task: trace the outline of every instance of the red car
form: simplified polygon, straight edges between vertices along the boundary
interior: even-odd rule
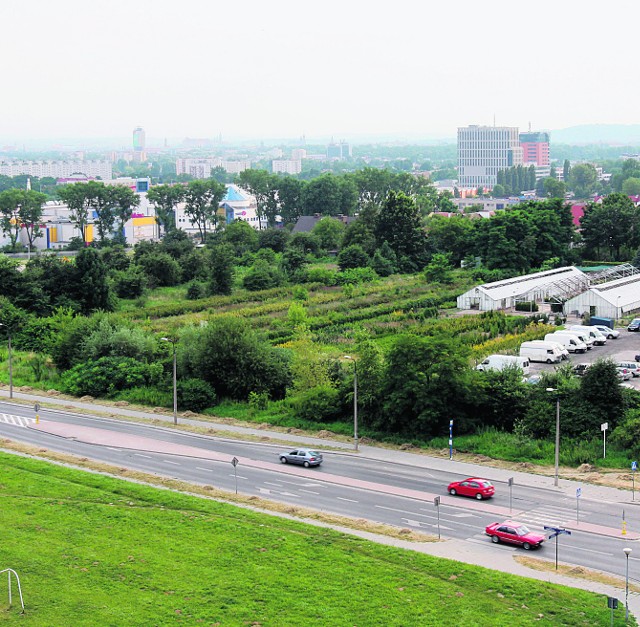
[[[488,480],[480,478],[468,478],[462,481],[449,483],[448,492],[452,495],[457,495],[473,497],[480,500],[494,496],[495,488]]]
[[[520,545],[526,550],[539,547],[547,538],[542,535],[530,532],[528,528],[522,524],[514,521],[507,520],[501,523],[497,522],[486,527],[485,531],[491,538],[492,542],[497,543],[502,542]]]

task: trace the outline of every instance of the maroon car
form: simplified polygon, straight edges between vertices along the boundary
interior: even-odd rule
[[[485,479],[472,477],[464,480],[450,483],[447,489],[450,494],[454,496],[456,495],[472,497],[480,500],[491,497],[495,494],[495,489],[491,482]]]
[[[524,525],[514,521],[508,520],[501,523],[498,522],[488,525],[485,531],[491,538],[492,542],[496,543],[503,542],[521,546],[526,550],[539,547],[546,539],[544,535],[533,533]]]

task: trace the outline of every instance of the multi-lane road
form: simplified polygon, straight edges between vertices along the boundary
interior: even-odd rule
[[[323,450],[324,461],[321,467],[310,469],[279,464],[278,453],[287,448],[271,444],[221,439],[143,424],[75,414],[66,411],[40,410],[40,425],[35,425],[32,408],[0,401],[0,436],[37,446],[194,483],[210,485],[233,492],[236,487],[240,493],[346,516],[365,519],[434,534],[438,533],[438,514],[432,498],[440,494],[440,531],[442,536],[469,545],[491,543],[484,533],[486,524],[511,517],[541,531],[544,525],[567,527],[572,530],[572,536],[561,536],[560,561],[608,571],[620,575],[622,548],[634,543],[640,529],[640,507],[631,502],[631,496],[614,492],[605,497],[590,498],[588,486],[583,486],[578,523],[576,490],[539,486],[518,478],[510,494],[504,471],[478,467],[477,473],[492,480],[496,486],[496,496],[488,502],[448,496],[445,488],[450,481],[463,478],[455,465],[444,469],[440,459],[413,465],[404,454],[401,461],[394,461],[389,453],[376,457],[375,448],[357,456],[346,450]],[[553,541],[543,546],[538,555],[554,559]],[[621,535],[623,510],[628,523],[629,534]],[[495,551],[522,551],[509,546],[493,545]],[[230,463],[234,456],[240,461],[235,469]]]

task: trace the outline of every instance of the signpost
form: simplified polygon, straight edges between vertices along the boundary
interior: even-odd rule
[[[579,502],[582,492],[581,487],[576,488],[576,504],[577,508],[576,519],[576,523],[579,523]]]
[[[603,458],[606,458],[606,432],[608,428],[608,423],[602,423],[601,426],[601,430],[603,433]]]
[[[434,506],[436,507],[437,513],[438,538],[439,539],[441,539],[440,528],[440,520],[439,509],[441,497],[439,496],[435,496],[434,499]]]
[[[544,528],[545,531],[552,531],[548,538],[549,539],[555,538],[556,542],[555,551],[555,566],[556,572],[558,569],[558,536],[562,534],[571,535],[570,531],[563,528],[559,528],[545,525]]]
[[[453,440],[452,436],[453,424],[454,420],[450,420],[449,429],[449,459],[452,460]]]
[[[613,627],[614,621],[614,610],[618,609],[618,599],[613,597],[608,597],[607,600],[608,606],[611,610],[611,626]]]
[[[635,473],[637,470],[637,461],[633,461],[631,465],[632,475],[632,501],[636,500],[635,499]]]
[[[235,491],[236,495],[238,493],[237,486],[237,466],[239,462],[239,460],[234,456],[232,460],[231,459],[231,463],[234,469],[235,485]]]
[[[509,492],[509,505],[510,515],[512,512],[512,490],[514,482],[514,478],[512,477],[511,476],[508,480]]]
[[[39,424],[39,418],[40,404],[36,402],[34,405],[34,409],[36,421],[36,424]]]

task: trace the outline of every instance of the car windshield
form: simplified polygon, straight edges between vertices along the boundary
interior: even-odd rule
[[[528,528],[525,526],[523,525],[516,528],[516,531],[517,535],[522,536],[526,535],[530,532]]]

